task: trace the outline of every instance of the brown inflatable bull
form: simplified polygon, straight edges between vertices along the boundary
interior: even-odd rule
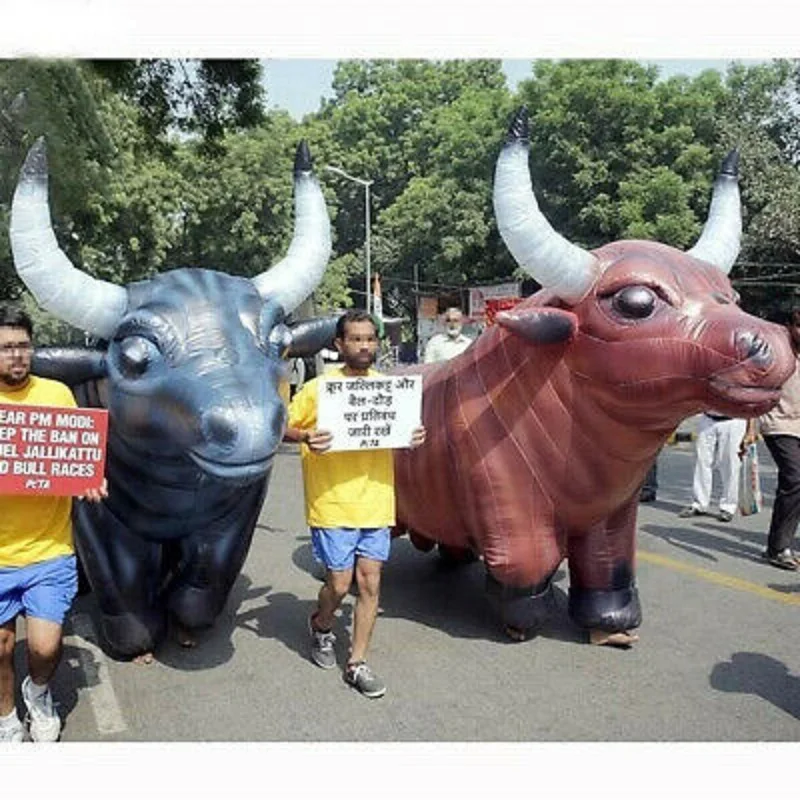
[[[708,220],[697,244],[686,253],[655,242],[621,240],[588,253],[554,232],[537,207],[528,172],[527,114],[523,108],[514,119],[495,169],[494,204],[499,230],[513,257],[545,288],[499,317],[462,355],[442,364],[413,368],[424,375],[423,421],[428,433],[425,447],[396,452],[397,523],[422,550],[438,544],[482,556],[509,632],[536,628],[548,608],[552,577],[565,557],[570,570],[569,615],[599,643],[629,644],[642,618],[635,583],[635,534],[639,487],[659,449],[682,419],[708,409],[738,417],[760,416],[777,402],[780,387],[793,371],[794,359],[785,330],[742,312],[727,275],[738,254],[741,229],[736,152],[729,155],[716,182]]]

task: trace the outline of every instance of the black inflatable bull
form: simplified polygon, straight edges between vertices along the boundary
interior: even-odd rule
[[[298,147],[295,168],[295,232],[286,258],[252,280],[201,269],[177,269],[125,288],[94,279],[73,267],[57,244],[51,227],[47,195],[47,168],[44,142],[38,141],[25,161],[12,205],[11,240],[17,273],[45,309],[106,343],[100,350],[54,349],[37,352],[34,371],[70,384],[81,406],[108,408],[110,417],[107,469],[109,495],[102,504],[76,503],[76,546],[88,581],[97,598],[103,635],[114,652],[127,657],[151,651],[164,635],[169,614],[187,631],[210,626],[221,609],[246,557],[270,476],[273,456],[282,437],[286,411],[278,390],[287,357],[310,355],[332,339],[333,321],[322,320],[299,323],[291,329],[282,321],[315,289],[330,256],[330,224],[305,142]]]

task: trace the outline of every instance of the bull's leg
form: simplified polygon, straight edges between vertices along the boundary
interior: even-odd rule
[[[539,524],[524,530],[523,535],[505,536],[487,534],[483,552],[484,561],[487,569],[487,589],[490,601],[499,613],[506,633],[514,640],[521,641],[541,627],[553,611],[555,601],[552,586],[552,580],[564,556],[559,538],[551,527]]]
[[[631,501],[605,522],[598,524],[585,534],[569,536],[567,545],[570,575],[569,603],[568,607],[571,618],[579,625],[589,630],[591,643],[628,646],[638,638],[629,632],[641,624],[642,615],[634,579],[635,528],[637,504]]]
[[[236,506],[220,519],[210,523],[208,528],[178,540],[179,555],[173,576],[166,590],[168,608],[179,627],[179,641],[186,646],[193,644],[192,631],[210,627],[222,609],[247,555],[266,488],[265,484],[260,484],[242,491],[237,497]]]
[[[104,505],[75,502],[75,537],[76,547],[87,579],[96,598],[101,632],[110,649],[118,656],[133,657],[151,653],[164,634],[166,626],[165,612],[159,607],[158,594],[161,571],[161,548],[159,544],[142,539],[120,524]]]
[[[486,577],[486,589],[490,602],[500,616],[506,633],[516,641],[522,641],[529,635],[543,626],[555,607],[555,600],[552,585],[552,581],[555,571],[539,584],[523,587],[516,587],[503,584],[499,581],[487,570]]]

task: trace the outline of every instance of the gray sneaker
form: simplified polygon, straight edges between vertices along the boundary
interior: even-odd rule
[[[313,626],[311,615],[308,620],[308,626],[311,639],[311,658],[316,665],[324,669],[333,669],[336,665],[336,656],[334,648],[336,637],[332,631],[324,632],[316,630]]]
[[[28,715],[27,719],[31,738],[34,742],[56,742],[59,738],[61,731],[61,721],[53,703],[52,696],[49,688],[40,697],[33,699],[31,695],[31,678],[27,675],[22,684],[22,696],[28,710]]]
[[[383,696],[386,691],[386,687],[383,682],[371,669],[364,661],[348,664],[343,675],[346,682],[366,697],[371,698],[378,698]]]

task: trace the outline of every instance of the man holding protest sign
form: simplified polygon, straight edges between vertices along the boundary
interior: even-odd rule
[[[35,741],[55,741],[60,737],[61,721],[54,707],[48,683],[61,658],[63,622],[77,590],[77,568],[72,539],[71,497],[48,494],[16,494],[3,497],[0,518],[0,741],[22,741],[25,733],[15,709],[13,655],[16,637],[16,618],[21,614],[25,616],[29,674],[22,683],[22,696],[28,710],[31,738]],[[12,419],[13,407],[42,406],[75,409],[76,403],[68,387],[58,382],[30,375],[33,325],[27,314],[8,305],[0,305],[0,406],[3,422]],[[104,480],[101,488],[89,490],[82,496],[97,502],[106,493]],[[11,431],[10,427],[3,425],[0,431]]]
[[[335,636],[332,630],[334,615],[350,588],[354,575],[359,588],[355,607],[351,650],[344,673],[345,681],[367,697],[376,698],[385,695],[385,685],[366,663],[365,658],[378,610],[381,569],[390,552],[391,528],[395,522],[394,470],[392,450],[366,442],[355,449],[336,449],[334,436],[330,430],[317,428],[320,390],[329,381],[345,383],[381,376],[373,367],[378,347],[377,329],[372,318],[366,311],[352,310],[344,314],[337,322],[335,345],[344,365],[304,385],[290,404],[286,439],[303,443],[301,448],[307,521],[311,531],[314,556],[326,566],[326,580],[319,593],[317,607],[309,619],[313,661],[323,669],[336,667]],[[418,414],[416,427],[409,433],[408,446],[417,447],[425,441],[425,429],[418,424]],[[366,414],[381,415],[382,428],[388,412],[372,407]]]

